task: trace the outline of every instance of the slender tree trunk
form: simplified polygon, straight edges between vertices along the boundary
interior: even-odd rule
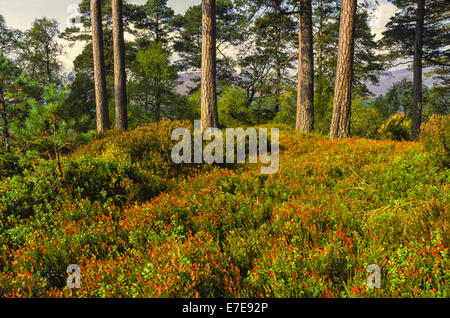
[[[8,126],[8,122],[7,117],[5,113],[3,113],[4,127],[3,129],[5,142],[5,151],[8,153],[12,152],[11,151],[9,140],[10,139]]]
[[[155,106],[156,120],[158,123],[161,119],[161,80],[159,75],[160,73],[160,66],[158,65],[156,65],[157,73],[158,74],[155,79],[155,88],[156,86],[155,95]]]
[[[282,63],[279,58],[277,63],[278,65],[276,72],[276,91],[275,89],[276,103],[275,108],[276,112],[279,112],[281,108],[281,63]],[[279,53],[275,54],[278,55],[278,54]]]
[[[114,86],[108,85],[108,79],[114,79],[114,50],[104,49],[105,71],[106,91],[105,95],[109,111],[109,101],[114,98]],[[105,48],[113,47],[113,33],[107,31],[103,33],[103,44]],[[108,113],[109,122],[112,126],[111,117]],[[104,1],[106,0],[101,0]]]
[[[421,122],[423,101],[422,90],[422,67],[423,45],[424,24],[425,10],[425,0],[418,0],[416,18],[415,38],[414,57],[413,85],[414,87],[414,97],[412,111],[411,140],[416,142],[419,138]]]
[[[312,7],[311,0],[301,0],[299,24],[299,54],[298,77],[297,115],[296,125],[296,129],[306,133],[312,132],[314,128],[314,68],[312,17]]]
[[[6,112],[4,111],[2,111],[2,115],[4,123],[3,132],[5,143],[5,149],[7,153],[11,153],[9,141],[10,138],[8,125],[9,125]]]
[[[45,52],[46,52],[46,58],[45,62],[46,66],[46,71],[48,79],[47,85],[48,84],[49,84],[56,81],[52,78],[51,73],[50,66],[49,49],[48,44],[47,44]]]
[[[274,53],[276,60],[277,65],[276,76],[276,87],[275,91],[276,99],[275,112],[279,112],[281,108],[281,88],[282,76],[281,69],[283,61],[281,55],[282,28],[280,19],[278,19],[279,23],[278,24],[274,35],[276,44],[275,45],[275,49]],[[281,16],[283,12],[281,8],[281,1],[275,1],[274,6],[275,4],[275,11],[278,16]]]
[[[97,132],[102,133],[110,127],[108,107],[106,96],[106,85],[105,64],[103,44],[102,21],[101,0],[91,0],[90,3],[91,14],[92,40],[93,52],[94,74],[96,101]]]
[[[324,93],[324,86],[323,71],[324,39],[323,41],[324,33],[324,16],[323,1],[319,1],[319,18],[318,16],[319,21],[318,37],[317,70],[317,83],[316,87],[317,97],[317,103],[314,107],[319,119],[323,120],[325,116]]]
[[[318,16],[319,21],[318,22],[319,26],[318,33],[319,37],[318,42],[318,71],[319,76],[322,76],[323,70],[323,55],[324,45],[323,41],[324,31],[323,32],[324,26],[324,15],[323,0],[319,1],[319,18]]]
[[[61,162],[58,149],[56,142],[56,141],[54,141],[54,147],[55,156],[57,160],[58,170],[59,170],[58,173],[60,176],[62,172]],[[56,140],[57,130],[57,125],[55,120],[53,123],[53,136],[54,140],[55,140]]]
[[[338,56],[334,95],[333,106],[333,113],[330,134],[330,139],[341,138],[346,138],[350,137],[351,98],[352,92],[352,84],[354,48],[355,23],[357,4],[357,0],[343,0],[341,12],[339,37]]]
[[[218,125],[217,103],[216,86],[216,23],[215,8],[216,10],[215,0],[202,0],[202,54],[201,77],[201,105],[202,129],[204,130],[211,127],[217,127]]]
[[[9,141],[10,137],[9,130],[9,125],[7,116],[6,103],[5,98],[4,100],[3,92],[0,92],[0,98],[2,107],[1,112],[2,118],[4,123],[3,131],[3,135],[5,142],[5,149],[7,153],[11,153]]]
[[[276,35],[276,45],[274,53],[276,60],[277,65],[276,72],[275,94],[275,104],[276,102],[275,109],[276,114],[280,111],[281,107],[281,73],[282,61],[279,55],[279,45],[281,36],[280,35],[280,28],[277,28]]]
[[[158,87],[155,94],[155,104],[156,120],[157,122],[161,121],[161,97],[160,90]]]
[[[114,59],[114,68],[115,90],[115,126],[125,130],[128,128],[127,113],[127,105],[126,82],[125,62],[124,33],[123,27],[122,0],[112,0],[112,9],[113,31]]]

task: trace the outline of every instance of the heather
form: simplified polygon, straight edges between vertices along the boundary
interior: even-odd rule
[[[55,160],[37,160],[15,177],[3,177],[0,188],[0,296],[5,297],[450,297],[450,288],[449,169],[442,160],[442,144],[425,138],[423,143],[360,139],[330,140],[319,135],[299,133],[285,126],[280,130],[280,171],[273,175],[260,175],[259,165],[174,165],[170,158],[170,150],[174,143],[170,138],[170,130],[189,123],[164,121],[126,132],[113,131],[61,158],[61,170]],[[71,290],[66,287],[66,269],[69,264],[79,264],[82,274],[82,288]],[[377,264],[381,267],[382,289],[369,289],[366,285],[368,264]],[[433,120],[425,129],[441,131],[438,118]]]

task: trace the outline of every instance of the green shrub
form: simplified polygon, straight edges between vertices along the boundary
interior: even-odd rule
[[[289,88],[286,92],[281,95],[280,102],[281,109],[277,113],[273,121],[274,123],[281,124],[286,124],[293,128],[294,128],[296,124],[297,104],[297,93],[295,89]]]
[[[0,180],[3,178],[11,177],[17,174],[20,174],[21,170],[19,163],[19,158],[13,154],[0,152]]]
[[[407,119],[405,115],[401,114],[394,115],[385,122],[378,131],[378,132],[383,139],[388,139],[397,141],[408,140],[410,139],[411,121]]]
[[[365,105],[361,98],[355,98],[352,104],[351,135],[356,137],[369,138],[373,139],[378,138],[379,134],[378,132],[379,128],[383,123],[383,116],[381,112],[375,108],[373,104]]]
[[[222,95],[218,101],[218,110],[220,125],[223,127],[238,127],[247,126],[255,124],[255,120],[252,112],[250,108],[248,108],[246,96],[244,90],[238,88],[228,87]]]
[[[161,179],[149,174],[145,174],[138,168],[128,163],[121,163],[106,161],[101,158],[84,157],[65,160],[62,165],[62,174],[60,180],[62,187],[68,190],[70,194],[82,197],[86,197],[91,201],[105,201],[110,198],[119,203],[132,202],[143,202],[162,191],[162,184]]]
[[[432,115],[426,125],[422,128],[421,135],[421,140],[423,143],[426,151],[430,153],[437,164],[445,167],[449,167],[450,163],[450,116]]]
[[[35,212],[47,210],[51,207],[52,203],[57,195],[58,188],[58,184],[55,172],[56,170],[54,162],[41,161],[34,170],[25,170],[23,176],[17,175],[9,179],[4,180],[0,186],[0,215],[4,217],[9,215],[23,217],[25,218],[33,215]]]
[[[73,156],[78,157],[83,155],[102,158],[107,161],[133,164],[141,168],[146,171],[150,171],[154,174],[165,178],[169,176],[169,173],[175,172],[180,168],[171,161],[171,153],[173,146],[178,142],[170,140],[173,129],[184,127],[190,129],[192,126],[190,122],[184,121],[162,121],[158,123],[152,123],[134,130],[125,132],[117,130],[112,130],[101,136],[88,145],[80,147]]]
[[[26,170],[22,176],[16,176],[5,181],[0,187],[0,214],[4,216],[12,215],[22,217],[28,217],[34,215],[38,212],[45,213],[50,211],[54,208],[56,201],[67,200],[67,196],[74,199],[81,198],[87,198],[91,201],[98,201],[103,202],[112,201],[118,204],[123,204],[129,202],[142,202],[161,192],[164,188],[164,184],[159,177],[144,172],[129,163],[117,163],[106,161],[100,158],[93,158],[84,156],[77,158],[67,158],[62,161],[62,174],[57,176],[56,161],[41,161],[36,165],[34,170]]]

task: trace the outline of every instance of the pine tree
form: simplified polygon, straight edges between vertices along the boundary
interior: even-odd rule
[[[417,3],[414,50],[414,65],[413,69],[414,97],[412,111],[411,136],[411,140],[416,141],[418,140],[420,131],[422,112],[423,104],[423,100],[422,87],[423,83],[422,74],[422,69],[424,29],[425,9],[425,0],[418,0]]]
[[[133,18],[134,22],[134,28],[137,30],[136,35],[138,37],[137,42],[139,49],[146,49],[150,42],[162,42],[166,47],[172,45],[171,40],[171,35],[176,29],[173,23],[173,20],[175,15],[173,9],[167,6],[167,0],[148,0],[144,5],[136,7]]]
[[[2,142],[7,153],[11,153],[11,124],[15,121],[21,121],[24,117],[26,113],[25,100],[26,102],[27,96],[26,87],[32,85],[24,72],[19,69],[15,64],[8,59],[0,52],[0,116],[1,122],[0,122]]]
[[[113,30],[114,54],[114,65],[115,99],[115,127],[126,130],[128,126],[127,115],[127,102],[126,83],[125,60],[125,49],[123,25],[122,4],[122,0],[112,0],[112,7]]]
[[[296,129],[308,134],[314,130],[314,62],[313,39],[312,6],[311,0],[300,1],[299,46],[299,60],[298,75],[297,108]]]
[[[167,115],[166,109],[176,103],[174,92],[177,83],[178,75],[175,67],[170,64],[170,52],[164,49],[162,42],[151,42],[147,49],[138,51],[136,55],[136,61],[131,64],[131,75],[129,84],[130,112],[130,124],[136,125],[143,122],[158,121],[162,114]]]
[[[418,140],[422,119],[423,98],[422,93],[423,88],[422,69],[425,65],[433,67],[432,73],[437,74],[443,88],[450,83],[450,50],[448,46],[448,23],[450,8],[450,3],[445,0],[389,0],[400,9],[386,26],[387,30],[383,34],[383,39],[384,47],[390,52],[387,56],[393,66],[397,64],[399,59],[407,59],[406,63],[410,63],[410,58],[413,57],[413,68],[414,96],[412,108],[411,140]]]
[[[257,45],[262,47],[269,54],[273,56],[275,78],[274,83],[275,107],[275,112],[279,112],[281,105],[281,96],[283,89],[283,71],[288,70],[291,66],[290,62],[294,52],[292,48],[296,39],[294,35],[297,25],[290,13],[293,9],[293,1],[285,0],[272,0],[268,1],[250,0],[250,5],[253,12],[259,11],[262,14],[256,15],[255,24],[255,30],[258,34],[257,39]]]
[[[322,133],[329,133],[332,118],[333,108],[334,89],[337,67],[337,58],[339,37],[340,15],[341,1],[327,1],[317,0],[313,2],[314,39],[315,55],[315,100],[314,104],[315,122],[315,130]],[[379,80],[379,76],[386,70],[386,65],[383,60],[382,52],[379,51],[380,43],[376,40],[369,24],[371,7],[362,1],[358,6],[355,24],[354,56],[352,80],[352,97],[368,97],[373,95],[368,86],[369,84],[376,85]]]
[[[101,4],[101,0],[90,0],[91,10],[91,17],[92,39],[94,70],[95,93],[96,99],[97,128],[97,132],[102,133],[109,128],[109,114],[106,95],[106,85],[105,64],[103,46],[102,19]]]
[[[236,10],[231,0],[215,0],[216,18],[216,50],[217,77],[219,80],[230,81],[234,80],[233,76],[235,64],[232,57],[225,51],[232,46],[240,44],[245,34],[240,27],[240,21],[241,17]],[[202,5],[190,6],[183,16],[179,15],[175,16],[171,23],[175,27],[177,31],[174,42],[173,50],[179,54],[179,59],[176,64],[180,69],[185,71],[196,72],[201,69],[202,55]]]
[[[27,102],[30,106],[29,112],[26,118],[22,121],[17,121],[10,127],[19,140],[24,153],[21,160],[24,164],[25,161],[37,158],[50,156],[56,159],[58,164],[59,172],[61,172],[61,154],[64,149],[69,149],[80,142],[79,138],[85,138],[90,134],[78,134],[72,128],[74,124],[74,120],[65,121],[61,114],[68,95],[66,91],[56,89],[56,84],[54,84],[44,87],[44,97],[42,103],[31,98]]]
[[[334,21],[339,20],[339,7],[336,1],[317,0],[313,2],[313,19],[315,22],[314,43],[316,55],[315,63],[316,67],[315,78],[315,101],[314,105],[315,121],[315,129],[322,133],[328,132],[331,122],[333,91],[334,88],[332,84],[335,77],[336,61],[336,48],[339,35],[339,23]]]
[[[338,56],[333,107],[333,114],[330,132],[330,139],[341,138],[346,138],[350,137],[350,125],[353,69],[354,51],[355,24],[356,18],[357,0],[343,0],[342,4],[340,24]]]
[[[156,40],[162,42],[168,50],[172,34],[164,32],[173,32],[174,28],[171,22],[174,11],[166,6],[167,0],[149,0],[143,5],[136,5],[126,2],[122,2],[123,32],[127,35],[136,39],[132,42],[125,42],[125,68],[128,72],[133,66],[138,51],[147,49],[150,43]],[[91,26],[89,4],[89,0],[82,0],[79,9],[82,15],[81,22],[83,23],[81,27],[77,28],[66,29],[63,35],[65,39],[71,42],[86,41],[85,49],[76,58],[74,62],[75,78],[71,87],[71,100],[68,102],[78,109],[82,108],[85,113],[91,113],[92,106],[95,102],[95,95],[89,87],[94,87],[93,55],[92,38],[86,37],[86,32]],[[112,9],[112,0],[104,0],[102,4],[103,47],[105,66],[106,90],[106,98],[108,106],[112,104],[111,100],[115,91],[115,76],[121,72],[114,71],[115,64],[114,59],[114,45]],[[76,94],[84,99],[85,103],[78,103]],[[160,96],[160,105],[165,96]],[[136,90],[132,93],[136,96]],[[116,115],[121,113],[115,111]]]
[[[247,34],[245,46],[251,49],[244,48],[240,63],[244,67],[251,67],[250,72],[245,69],[242,72],[243,78],[239,81],[252,90],[249,96],[249,100],[253,100],[256,95],[255,88],[255,83],[258,88],[259,100],[268,99],[273,100],[271,109],[265,109],[265,113],[272,113],[272,119],[281,107],[281,97],[285,88],[290,81],[291,77],[289,71],[294,69],[293,61],[299,52],[294,49],[299,38],[295,36],[298,23],[293,17],[298,11],[294,11],[297,1],[285,0],[272,0],[268,1],[260,0],[244,0],[239,2],[240,13],[245,17],[244,22],[247,22],[245,33]],[[254,72],[258,69],[262,70],[260,76]],[[257,118],[261,117],[261,112],[258,108],[257,114]],[[250,76],[247,80],[244,76]]]
[[[217,99],[216,88],[216,21],[215,0],[202,0],[202,6],[202,43],[201,86],[201,103],[202,129],[205,130],[212,127],[218,127]]]
[[[140,37],[136,41],[137,47],[147,51],[149,50],[156,49],[161,43],[167,50],[173,44],[170,40],[170,33],[174,32],[175,30],[173,23],[174,15],[174,11],[167,6],[167,0],[148,0],[143,6],[139,8],[136,18],[135,28],[140,31],[136,34]],[[165,90],[164,85],[168,83],[165,82],[162,73],[165,70],[160,68],[165,67],[164,63],[157,63],[154,65],[157,74],[161,74],[162,76],[153,76],[151,86],[158,88],[151,91],[154,93],[152,101],[153,108],[155,115],[153,119],[160,122],[161,116],[161,108],[165,96],[161,96]],[[146,69],[143,74],[148,74]],[[143,73],[139,72],[138,76]],[[144,94],[148,93],[146,90]]]
[[[95,90],[94,49],[92,33],[91,12],[91,0],[82,0],[79,5],[79,11],[81,14],[81,24],[67,29],[60,36],[71,44],[78,43],[85,43],[84,50],[74,59],[74,78],[71,87],[71,98],[67,103],[77,110],[82,109],[85,114],[98,114],[97,109],[97,96]],[[114,96],[114,54],[112,16],[112,0],[104,0],[99,2],[101,13],[98,13],[102,20],[99,24],[102,29],[101,33],[102,37],[104,67],[105,87],[104,93],[106,101],[105,105],[110,105]],[[141,6],[132,5],[123,1],[123,27],[124,33],[131,36],[137,34],[130,26],[140,14]],[[132,50],[128,43],[124,43],[127,47],[125,58],[125,62],[128,63],[129,59],[133,59],[137,50]],[[114,119],[108,115],[113,109],[109,109],[104,119],[108,122],[107,128]],[[79,103],[78,99],[83,99],[83,103]]]

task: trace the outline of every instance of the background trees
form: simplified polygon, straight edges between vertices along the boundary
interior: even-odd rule
[[[0,125],[2,132],[1,137],[5,152],[10,153],[11,151],[11,123],[24,117],[25,110],[23,105],[25,96],[24,91],[24,86],[28,84],[28,80],[26,78],[24,73],[12,62],[4,56],[2,52],[0,52],[0,109],[1,121]]]
[[[22,40],[23,32],[9,28],[6,23],[4,18],[0,13],[0,51],[6,56],[4,57],[13,58],[17,56],[18,52],[17,53],[18,43]]]
[[[169,43],[170,39],[171,33],[175,31],[175,27],[173,23],[174,15],[174,10],[167,6],[167,0],[150,0],[141,6],[135,6],[133,19],[135,22],[134,26],[136,30],[134,34],[137,36],[137,44],[139,48],[144,49],[148,46],[150,42],[161,42],[166,46],[173,45],[173,43]]]
[[[39,102],[34,99],[29,99],[27,102],[30,107],[28,115],[24,121],[17,121],[13,124],[12,129],[21,145],[22,151],[21,162],[28,160],[43,157],[56,159],[60,173],[61,169],[60,156],[64,148],[69,149],[77,144],[77,139],[83,136],[71,128],[74,124],[74,119],[66,121],[63,116],[62,110],[67,97],[67,92],[63,90],[56,90],[56,84],[52,84],[44,88],[43,97],[43,101]]]
[[[294,69],[293,62],[290,58],[298,52],[296,45],[298,41],[297,32],[298,20],[294,18],[294,15],[290,14],[296,6],[296,2],[287,0],[273,0],[269,1],[251,0],[241,1],[241,10],[246,11],[246,20],[252,24],[249,29],[253,37],[248,37],[254,44],[257,52],[269,61],[271,69],[267,79],[271,84],[265,88],[269,90],[267,93],[273,96],[273,113],[275,114],[281,109],[280,100],[284,85],[288,80],[287,75],[290,70]],[[247,53],[252,55],[253,51]]]
[[[119,3],[111,0],[101,1],[95,25],[91,23],[91,0],[84,0],[80,2],[81,24],[67,29],[61,33],[56,22],[48,18],[37,19],[24,33],[10,28],[0,16],[0,49],[11,66],[9,78],[0,84],[4,92],[5,107],[1,117],[2,127],[11,127],[12,122],[24,120],[33,106],[26,101],[33,99],[40,105],[45,104],[44,87],[56,83],[55,90],[66,90],[65,100],[60,110],[62,121],[74,120],[72,129],[83,134],[97,127],[97,114],[102,114],[103,132],[111,122],[121,126],[118,116],[127,117],[132,128],[165,118],[194,120],[201,116],[201,90],[199,89],[202,51],[202,5],[191,6],[183,15],[176,15],[165,0],[150,0],[138,5],[122,1],[122,18],[113,18],[113,7]],[[341,8],[345,3],[340,0],[327,1],[319,0],[304,1],[278,0],[216,0],[216,88],[218,120],[216,125],[249,125],[275,122],[288,124],[298,128],[297,109],[309,108],[308,123],[302,130],[328,134],[332,123],[333,101],[342,97],[343,89],[333,87],[339,72],[337,51],[341,19]],[[356,10],[354,22],[354,54],[351,83],[352,91],[346,94],[345,100],[352,103],[352,120],[345,119],[345,136],[351,135],[372,138],[393,138],[391,134],[380,133],[381,127],[392,127],[396,122],[392,117],[405,116],[405,122],[417,128],[418,116],[425,122],[433,113],[448,114],[449,94],[447,22],[448,18],[448,3],[441,0],[425,0],[422,61],[425,76],[433,76],[433,88],[422,85],[420,91],[408,80],[395,83],[380,96],[375,96],[370,89],[390,67],[412,63],[416,35],[417,1],[391,1],[400,9],[387,25],[381,42],[376,41],[371,26],[373,7],[366,1],[360,1]],[[95,91],[94,44],[92,31],[100,26],[103,49],[95,48],[104,58],[103,78],[101,103],[103,111],[98,112]],[[69,46],[75,43],[84,43],[84,50],[75,58],[73,72],[65,76],[60,57],[66,49],[60,39],[66,40]],[[8,128],[8,145],[12,152],[20,151],[15,133]],[[419,99],[419,92],[423,95],[421,112],[413,112],[414,96]],[[123,44],[117,36],[122,33],[119,24],[113,21],[123,21]],[[2,130],[2,151],[6,151],[4,130]],[[17,86],[13,81],[22,75],[23,83]],[[390,51],[380,52],[380,43]],[[299,60],[297,55],[300,51],[305,52]],[[123,82],[125,78],[129,79],[124,90]],[[307,20],[311,5],[311,22]],[[190,80],[189,84],[180,83],[186,79]],[[115,60],[115,52],[122,57]],[[299,4],[309,10],[300,10]]]
[[[414,95],[412,116],[411,139],[417,140],[421,123],[421,118],[423,105],[422,90],[422,69],[424,65],[433,67],[432,73],[437,74],[441,85],[447,86],[449,84],[450,56],[450,51],[448,45],[448,22],[450,18],[450,4],[446,1],[437,0],[403,1],[399,1],[391,0],[400,9],[387,25],[387,29],[384,33],[384,41],[385,47],[389,49],[388,57],[392,64],[398,63],[398,59],[408,59],[413,57],[414,83]]]
[[[235,62],[229,51],[232,47],[240,44],[244,35],[242,30],[240,24],[242,18],[236,9],[232,0],[216,0],[216,49],[217,77],[219,81],[232,81],[233,77]],[[201,68],[202,38],[202,5],[196,5],[189,7],[183,16],[179,15],[175,16],[171,23],[175,27],[177,31],[174,36],[173,50],[179,54],[179,60],[175,63],[184,71],[198,72]]]
[[[178,77],[176,68],[170,64],[170,53],[164,47],[162,42],[151,42],[147,48],[137,52],[136,59],[131,66],[131,75],[129,85],[130,117],[133,127],[144,122],[159,121],[161,116],[170,117],[170,111],[179,101],[175,92]]]
[[[61,84],[62,78],[62,64],[59,58],[63,52],[63,47],[58,41],[58,37],[60,33],[56,20],[43,18],[34,20],[31,28],[25,32],[22,41],[19,42],[20,54],[18,58],[18,62],[26,71],[30,79],[35,80],[43,86],[53,83]]]

